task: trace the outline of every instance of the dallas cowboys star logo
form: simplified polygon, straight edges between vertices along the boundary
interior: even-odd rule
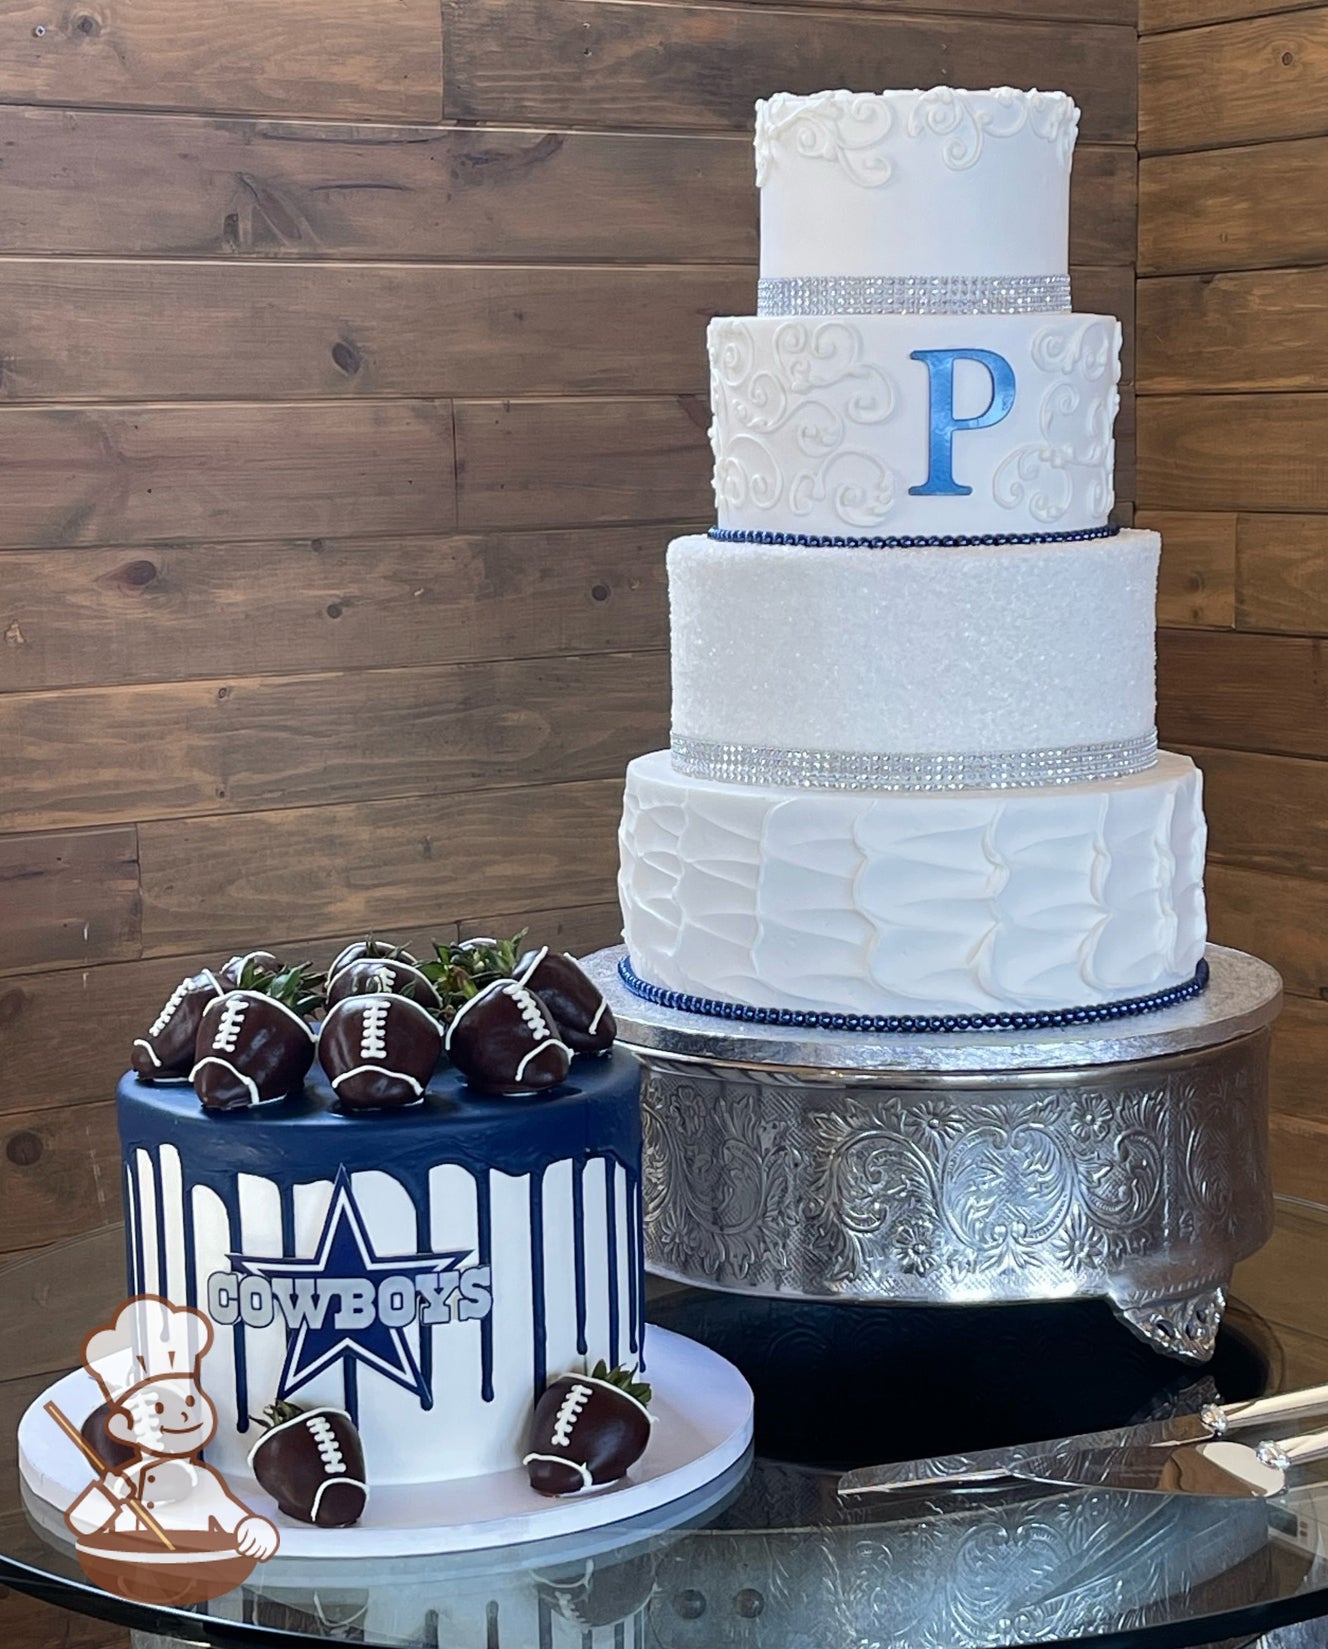
[[[234,1268],[275,1282],[290,1281],[298,1324],[288,1336],[286,1354],[278,1385],[278,1396],[286,1397],[327,1368],[341,1362],[347,1377],[360,1362],[417,1395],[424,1409],[432,1406],[432,1395],[410,1345],[405,1328],[382,1323],[376,1308],[367,1313],[367,1321],[346,1327],[342,1283],[366,1282],[375,1293],[384,1277],[414,1278],[457,1269],[470,1250],[431,1254],[381,1256],[375,1252],[344,1168],[339,1169],[314,1256],[310,1258],[253,1258],[233,1253],[229,1258]],[[299,1279],[313,1279],[313,1287],[295,1293]]]

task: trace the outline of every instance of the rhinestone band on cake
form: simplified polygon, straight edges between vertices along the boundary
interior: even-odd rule
[[[1071,746],[1058,749],[1004,752],[926,753],[885,753],[795,750],[711,741],[676,734],[671,743],[672,766],[679,773],[712,781],[773,787],[920,792],[1072,785],[1139,774],[1156,765],[1158,742],[1154,732],[1128,741]]]
[[[1111,1002],[1057,1009],[934,1015],[872,1015],[765,1008],[666,989],[641,979],[627,956],[618,962],[618,973],[626,987],[641,999],[666,1009],[752,1024],[885,1035],[925,1035],[992,1031],[1017,1032],[1093,1024],[1162,1011],[1203,994],[1209,982],[1209,963],[1201,958],[1191,979],[1163,990]]]
[[[1068,313],[1072,307],[1069,275],[1052,274],[1004,276],[951,275],[907,275],[762,277],[758,283],[757,316],[802,316],[891,314],[1007,314]]]

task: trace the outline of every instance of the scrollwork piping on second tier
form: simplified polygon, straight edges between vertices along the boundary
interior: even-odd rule
[[[766,184],[782,143],[790,142],[799,157],[835,161],[852,181],[870,189],[888,184],[893,174],[892,164],[881,151],[895,124],[891,104],[877,95],[838,90],[803,98],[785,92],[757,102],[755,141],[757,187]]]
[[[1041,441],[1020,446],[1002,461],[992,480],[995,503],[1006,509],[1024,508],[1035,521],[1047,526],[1062,519],[1078,501],[1081,513],[1092,519],[1106,516],[1114,504],[1113,472],[1115,447],[1112,431],[1119,404],[1119,327],[1095,319],[1070,330],[1055,325],[1041,329],[1028,348],[1032,361],[1042,372],[1060,375],[1044,391],[1038,413]],[[1110,376],[1111,384],[1105,395],[1092,390]]]
[[[1055,144],[1060,163],[1069,168],[1080,116],[1077,106],[1064,93],[1021,92],[1009,87],[994,88],[988,93],[966,92],[961,94],[948,87],[935,87],[921,95],[910,114],[905,128],[909,137],[937,136],[944,139],[940,152],[943,163],[951,170],[965,170],[981,159],[986,139],[1010,137],[1029,127],[1035,135]]]
[[[881,368],[868,362],[861,332],[845,321],[814,323],[792,321],[775,329],[768,360],[760,362],[750,333],[740,324],[713,323],[709,338],[714,416],[710,432],[715,458],[714,486],[718,506],[784,511],[791,519],[803,517],[828,498],[838,518],[853,527],[877,527],[888,517],[897,495],[894,473],[875,454],[852,443],[852,429],[879,426],[893,415],[898,398],[894,383]]]

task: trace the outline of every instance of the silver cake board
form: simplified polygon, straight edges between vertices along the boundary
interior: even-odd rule
[[[806,1300],[964,1305],[1104,1297],[1133,1332],[1165,1353],[1200,1362],[1211,1356],[1234,1264],[1266,1242],[1273,1220],[1267,1156],[1268,1052],[1282,987],[1276,970],[1242,952],[1209,945],[1210,984],[1202,996],[1158,1012],[1087,1026],[1029,1031],[894,1036],[745,1024],[654,1006],[630,991],[618,975],[619,946],[585,961],[618,1019],[620,1040],[643,1061],[644,1185],[647,1266],[657,1275],[708,1288]]]
[[[654,1422],[648,1450],[623,1480],[588,1492],[555,1499],[534,1492],[523,1469],[416,1485],[374,1485],[369,1459],[370,1499],[360,1522],[345,1529],[316,1528],[284,1516],[252,1478],[228,1472],[227,1483],[248,1506],[277,1525],[281,1544],[273,1563],[303,1559],[337,1562],[476,1552],[544,1540],[561,1540],[647,1516],[669,1506],[691,1504],[698,1491],[722,1479],[746,1455],[752,1439],[753,1397],[746,1380],[730,1363],[708,1348],[668,1330],[652,1328],[647,1336]],[[103,1398],[91,1376],[81,1368],[63,1376],[28,1407],[18,1426],[19,1472],[35,1519],[50,1532],[73,1543],[62,1513],[90,1481],[90,1469],[43,1408],[53,1400],[78,1427]]]

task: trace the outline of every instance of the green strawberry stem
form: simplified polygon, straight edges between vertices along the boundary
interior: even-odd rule
[[[605,1360],[601,1359],[595,1365],[591,1373],[591,1378],[608,1384],[622,1391],[647,1408],[653,1396],[652,1387],[647,1383],[635,1380],[636,1369],[629,1369],[619,1366],[609,1371]]]
[[[260,1422],[265,1428],[272,1429],[296,1418],[304,1412],[303,1408],[288,1401],[278,1400],[265,1408]]]
[[[323,978],[307,963],[296,964],[273,971],[251,957],[245,964],[239,977],[238,988],[257,992],[268,996],[288,1007],[298,1015],[306,1018],[317,1012],[323,1005]]]
[[[511,938],[498,941],[474,941],[454,943],[432,942],[436,958],[420,963],[421,970],[438,991],[442,1002],[441,1018],[448,1023],[464,1003],[495,982],[513,975],[521,946],[529,930],[523,930]]]

